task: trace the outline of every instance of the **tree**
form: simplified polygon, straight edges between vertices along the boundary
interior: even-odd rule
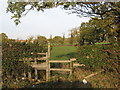
[[[104,2],[106,3],[100,2],[82,2],[84,3],[79,2],[79,3],[72,7],[69,7],[68,5],[67,10],[71,10],[71,13],[77,13],[80,17],[81,15],[86,16],[92,16],[92,17],[96,16],[100,18],[105,21],[106,26],[112,29],[115,27],[117,29],[114,29],[114,33],[118,34],[115,36],[117,38],[116,42],[117,41],[120,46],[120,28],[119,30],[120,24],[120,2]],[[110,37],[114,37],[113,35],[109,35]],[[106,23],[107,21],[107,25]]]
[[[30,10],[35,9],[38,11],[44,11],[44,9],[47,9],[59,6],[64,6],[62,7],[66,10],[69,10],[69,13],[77,13],[79,17],[80,16],[87,16],[92,17],[96,16],[102,19],[103,20],[107,20],[111,22],[106,26],[110,27],[113,27],[113,25],[118,28],[113,32],[116,32],[117,34],[117,36],[116,36],[118,44],[120,45],[120,28],[119,30],[120,24],[120,2],[8,2],[7,12],[9,12],[13,13],[13,16],[12,17],[17,25],[20,23],[20,20],[19,20],[22,16],[27,14]],[[28,5],[31,7],[28,9],[24,8]]]
[[[2,39],[8,39],[8,37],[5,33],[1,33],[0,36]]]
[[[79,35],[80,35],[79,31],[79,27],[75,28],[74,28],[70,30],[70,35],[69,33],[70,37],[70,43],[72,44],[73,43],[77,43],[78,45],[79,41]]]
[[[35,43],[37,43],[41,46],[47,44],[47,40],[46,37],[42,36],[39,36],[35,39]]]
[[[31,36],[27,39],[27,43],[33,43],[34,41],[33,42],[34,38],[35,37]]]
[[[104,20],[103,20],[99,18],[95,17],[96,18],[91,18],[93,19],[89,20],[89,22],[83,23],[81,24],[80,29],[80,38],[81,42],[80,40],[81,43],[82,39],[85,39],[83,40],[90,43],[88,44],[94,44],[95,42],[99,42],[108,41],[112,43],[115,43],[117,35],[117,34],[118,33],[114,32],[116,28],[114,27],[115,28],[108,27],[108,24],[111,22]],[[111,35],[111,39],[110,37]]]
[[[53,39],[53,43],[58,44],[63,44],[63,38],[60,36],[55,36]]]
[[[47,42],[47,41],[46,37],[42,36],[38,36],[34,41],[34,44],[37,46],[34,46],[35,51],[34,49],[35,53],[36,51],[39,52],[46,52],[47,48],[46,47],[48,43]],[[39,45],[39,49],[38,47]]]
[[[65,43],[65,34],[63,34],[63,43]]]

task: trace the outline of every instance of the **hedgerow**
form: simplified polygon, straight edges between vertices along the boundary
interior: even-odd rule
[[[119,66],[118,62],[119,64],[120,54],[120,49],[119,45],[85,45],[78,47],[78,58],[77,62],[86,64],[88,66],[95,69],[103,69],[107,72],[115,72],[116,75],[119,75],[120,74],[119,70]]]
[[[47,50],[46,45],[42,45],[40,46],[39,44],[35,43],[18,42],[15,42],[15,40],[12,40],[9,39],[2,41],[2,70],[3,74],[2,72],[3,76],[2,74],[3,78],[3,86],[5,86],[9,87],[9,84],[13,82],[11,81],[16,82],[16,79],[18,79],[23,76],[23,72],[25,71],[26,72],[33,70],[32,69],[29,65],[24,63],[23,61],[19,61],[20,59],[23,60],[25,58],[31,58],[40,57],[42,56],[38,56],[37,53],[44,52],[48,51]],[[32,53],[34,54],[31,54]]]

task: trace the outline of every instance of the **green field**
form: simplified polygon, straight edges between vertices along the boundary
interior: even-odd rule
[[[75,46],[61,46],[57,47],[53,47],[51,50],[51,60],[66,60],[71,58],[76,57],[76,53],[77,49]]]

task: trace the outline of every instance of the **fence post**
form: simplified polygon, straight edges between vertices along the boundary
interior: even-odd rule
[[[35,80],[39,79],[38,78],[37,68],[36,70],[35,68]]]
[[[48,52],[46,54],[47,59],[46,62],[46,81],[49,81],[50,79],[50,64],[49,59],[50,61],[50,42],[48,40]]]
[[[48,59],[50,59],[50,42],[48,40]]]
[[[70,61],[70,66],[71,72],[70,70],[70,75],[72,75],[73,71],[73,61],[76,61],[76,58],[70,58],[71,63]]]
[[[28,78],[31,79],[31,72],[28,72]]]
[[[24,69],[24,78],[26,78],[26,74]],[[23,58],[24,62],[25,65],[25,58]]]
[[[37,58],[34,58],[34,64],[37,64]]]
[[[73,63],[70,59],[70,67],[71,71],[70,69],[70,75],[72,75],[73,69],[72,71],[73,67]]]
[[[46,63],[46,81],[49,81],[50,75],[49,62],[48,52],[46,52],[46,58],[47,56]]]

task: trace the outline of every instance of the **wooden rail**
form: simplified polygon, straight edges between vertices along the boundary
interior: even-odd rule
[[[71,69],[66,69],[54,68],[50,68],[50,71],[71,71]]]
[[[42,61],[40,60],[46,60],[48,58],[46,57],[37,57],[35,58],[27,58],[19,59],[19,61],[36,61],[34,60],[40,61],[38,60]]]
[[[46,55],[46,53],[35,53],[38,55]],[[35,54],[33,52],[30,54]]]
[[[68,63],[72,61],[68,60],[51,60],[48,62],[53,63]]]

